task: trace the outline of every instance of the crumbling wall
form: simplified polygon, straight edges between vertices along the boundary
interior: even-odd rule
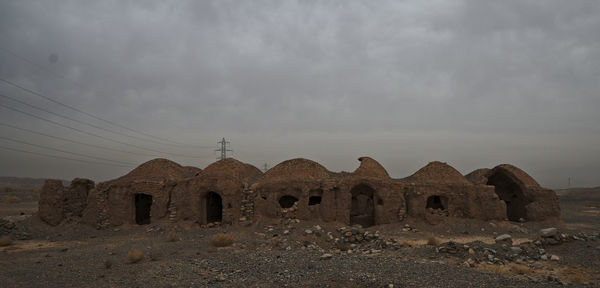
[[[222,203],[222,222],[230,224],[237,222],[241,215],[240,210],[242,203],[245,185],[241,180],[233,176],[221,175],[220,176],[202,174],[197,177],[178,182],[173,188],[171,196],[171,212],[177,216],[171,217],[175,221],[193,221],[202,224],[209,224],[207,217],[207,196],[212,192],[220,196]]]
[[[507,214],[508,220],[516,221],[521,219],[528,221],[538,221],[550,219],[558,219],[561,212],[557,196],[555,192],[549,189],[543,188],[530,176],[522,170],[514,166],[507,164],[503,164],[495,167],[487,172],[481,179],[485,181],[487,185],[493,186],[499,197],[506,203]]]
[[[351,215],[353,203],[353,196],[360,194],[367,198],[370,196],[360,192],[364,189],[372,191],[373,213],[373,224],[377,225],[400,222],[406,217],[406,203],[403,191],[403,184],[384,179],[355,177],[346,177],[338,180],[337,185],[338,189],[338,193],[336,193],[338,206],[336,219],[342,223],[351,224]]]
[[[87,205],[87,199],[90,190],[94,188],[94,182],[87,179],[75,178],[68,187],[64,187],[61,180],[46,180],[40,194],[40,198],[38,204],[39,217],[45,222],[53,226],[60,224],[65,219],[71,219],[74,217],[81,217]]]
[[[40,198],[38,202],[38,209],[40,218],[45,222],[50,225],[55,226],[59,224],[63,219],[63,193],[64,187],[61,180],[46,180],[41,190],[40,194]]]
[[[138,197],[152,200],[149,213],[151,222],[167,219],[172,222],[189,221],[211,226],[217,222],[248,225],[260,217],[310,219],[368,226],[400,222],[411,216],[434,224],[452,217],[491,220],[515,219],[513,197],[518,197],[527,220],[542,220],[558,218],[561,214],[555,191],[542,188],[526,173],[512,165],[501,165],[491,169],[476,170],[465,177],[447,163],[432,162],[405,179],[392,179],[378,162],[368,157],[361,157],[359,167],[353,172],[333,173],[314,161],[299,158],[282,162],[264,174],[255,167],[230,158],[213,163],[203,170],[192,167],[184,167],[163,158],[148,161],[124,176],[112,181],[99,183],[95,189],[92,181],[77,178],[66,189],[59,180],[48,180],[42,191],[40,202],[40,218],[54,226],[69,217],[82,217],[82,221],[99,228],[136,223],[136,195],[144,194],[149,197]]]
[[[283,217],[287,218],[310,219],[319,219],[325,221],[336,221],[337,200],[335,196],[337,187],[335,186],[335,182],[327,179],[313,180],[307,180],[295,179],[287,181],[276,181],[262,182],[258,183],[252,187],[255,194],[254,198],[255,212],[260,215],[272,218],[278,218]],[[296,203],[291,207],[282,207],[280,201],[284,197],[293,197],[297,199]]]
[[[406,199],[408,206],[407,212],[409,216],[425,220],[431,223],[437,223],[448,217],[466,218],[470,218],[486,220],[502,220],[506,218],[505,205],[494,192],[493,188],[483,185],[447,184],[423,183],[408,183],[406,186]],[[428,207],[428,200],[437,196],[444,201],[443,208],[437,207]]]

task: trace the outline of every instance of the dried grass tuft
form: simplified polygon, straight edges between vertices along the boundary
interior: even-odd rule
[[[136,249],[129,252],[126,257],[126,261],[131,264],[140,262],[144,257],[145,256],[141,251]]]
[[[8,246],[12,244],[13,241],[12,240],[8,235],[3,235],[5,236],[0,237],[0,247]]]
[[[427,239],[427,245],[436,246],[440,245],[441,244],[441,240],[435,236],[431,234],[430,234]]]
[[[218,234],[214,236],[213,236],[211,240],[212,245],[216,247],[227,247],[232,245],[234,241],[234,237],[228,234]]]

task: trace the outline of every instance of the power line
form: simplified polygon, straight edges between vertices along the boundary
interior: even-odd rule
[[[84,111],[80,109],[70,105],[64,103],[47,96],[39,92],[30,89],[8,80],[0,78],[0,82],[1,81],[25,91],[54,103],[70,109],[88,116],[92,118],[96,119],[120,128],[152,138],[173,143],[170,145],[175,145],[192,147],[201,148],[213,148],[209,146],[200,146],[188,145],[184,144],[171,140],[152,135],[147,133],[136,130],[114,122]]]
[[[28,145],[36,147],[55,151],[70,154],[77,156],[80,156],[89,158],[103,161],[112,162],[124,165],[128,165],[135,166],[136,164],[115,160],[107,159],[99,157],[92,156],[81,153],[78,153],[55,148],[43,145],[41,145],[25,141],[10,138],[6,137],[0,136],[0,139]]]
[[[61,127],[69,129],[85,134],[124,145],[131,146],[136,148],[153,152],[158,153],[181,157],[196,158],[207,158],[204,156],[195,156],[185,155],[174,153],[166,152],[158,150],[147,148],[133,144],[128,143],[106,137],[93,133],[89,132],[67,125],[33,114],[29,113],[13,107],[4,105],[5,104],[0,104],[1,107],[21,113],[31,117],[45,121]]]
[[[67,157],[53,155],[24,150],[18,149],[2,146],[0,146],[0,149],[2,149],[19,152],[31,154],[41,156],[54,158],[68,160],[75,161],[92,164],[97,164],[113,166],[126,167],[132,167],[129,165],[122,165],[106,163],[86,160]]]
[[[101,130],[120,135],[143,141],[148,141],[160,144],[164,144],[165,143],[149,139],[134,136],[124,133],[118,131],[114,131],[85,121],[83,121],[59,114],[46,109],[35,106],[23,101],[0,93],[0,96],[5,98],[22,104],[37,110],[45,112],[56,116],[65,119],[81,124],[85,125]]]
[[[0,123],[0,126],[4,126],[34,134],[35,134],[64,141],[73,143],[101,149],[125,153],[142,156],[159,157],[161,155],[152,154],[148,154],[135,152],[107,147],[102,146],[94,144],[83,142],[78,141],[49,134],[12,125],[4,123]]]
[[[63,74],[50,70],[38,64],[31,60],[12,51],[4,47],[0,46],[0,50],[1,50],[10,55],[33,66],[34,66],[40,70],[50,74],[52,74],[65,80],[72,83],[80,88],[84,88],[83,87],[82,85],[67,77]]]

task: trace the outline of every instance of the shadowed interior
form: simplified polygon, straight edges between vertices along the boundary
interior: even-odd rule
[[[352,199],[351,201],[350,222],[351,225],[359,224],[365,227],[373,226],[375,223],[374,196],[375,190],[369,186],[365,184],[360,184],[351,189]]]
[[[222,200],[221,196],[217,193],[213,192],[209,192],[207,195],[206,203],[207,223],[217,222],[221,222],[222,220]]]
[[[507,216],[510,221],[519,221],[520,218],[527,219],[527,215],[525,206],[530,202],[525,198],[521,187],[507,176],[501,173],[496,173],[488,178],[487,185],[495,186],[495,192],[499,197],[502,200],[506,203]]]
[[[135,220],[137,224],[141,225],[150,224],[150,213],[152,202],[152,196],[145,194],[135,194]]]

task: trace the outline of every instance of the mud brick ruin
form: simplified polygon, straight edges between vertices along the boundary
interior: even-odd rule
[[[335,221],[351,225],[359,224],[364,227],[400,222],[410,217],[434,224],[448,218],[469,218],[486,220],[535,221],[560,218],[560,209],[555,191],[540,187],[536,181],[519,168],[506,164],[490,169],[478,169],[465,176],[445,163],[433,161],[409,177],[394,180],[378,162],[368,157],[361,157],[359,167],[353,172],[331,172],[317,162],[305,159],[295,159],[284,161],[264,173],[255,167],[230,158],[213,163],[203,170],[193,167],[185,167],[165,159],[156,159],[146,162],[121,178],[96,184],[86,179],[75,179],[67,188],[58,180],[47,180],[42,190],[39,205],[39,217],[50,225],[57,225],[65,221],[76,221],[102,228],[127,224],[146,224],[164,221],[170,222],[189,221],[209,226],[219,223],[247,225],[260,218],[292,218],[317,220],[326,222]]]

